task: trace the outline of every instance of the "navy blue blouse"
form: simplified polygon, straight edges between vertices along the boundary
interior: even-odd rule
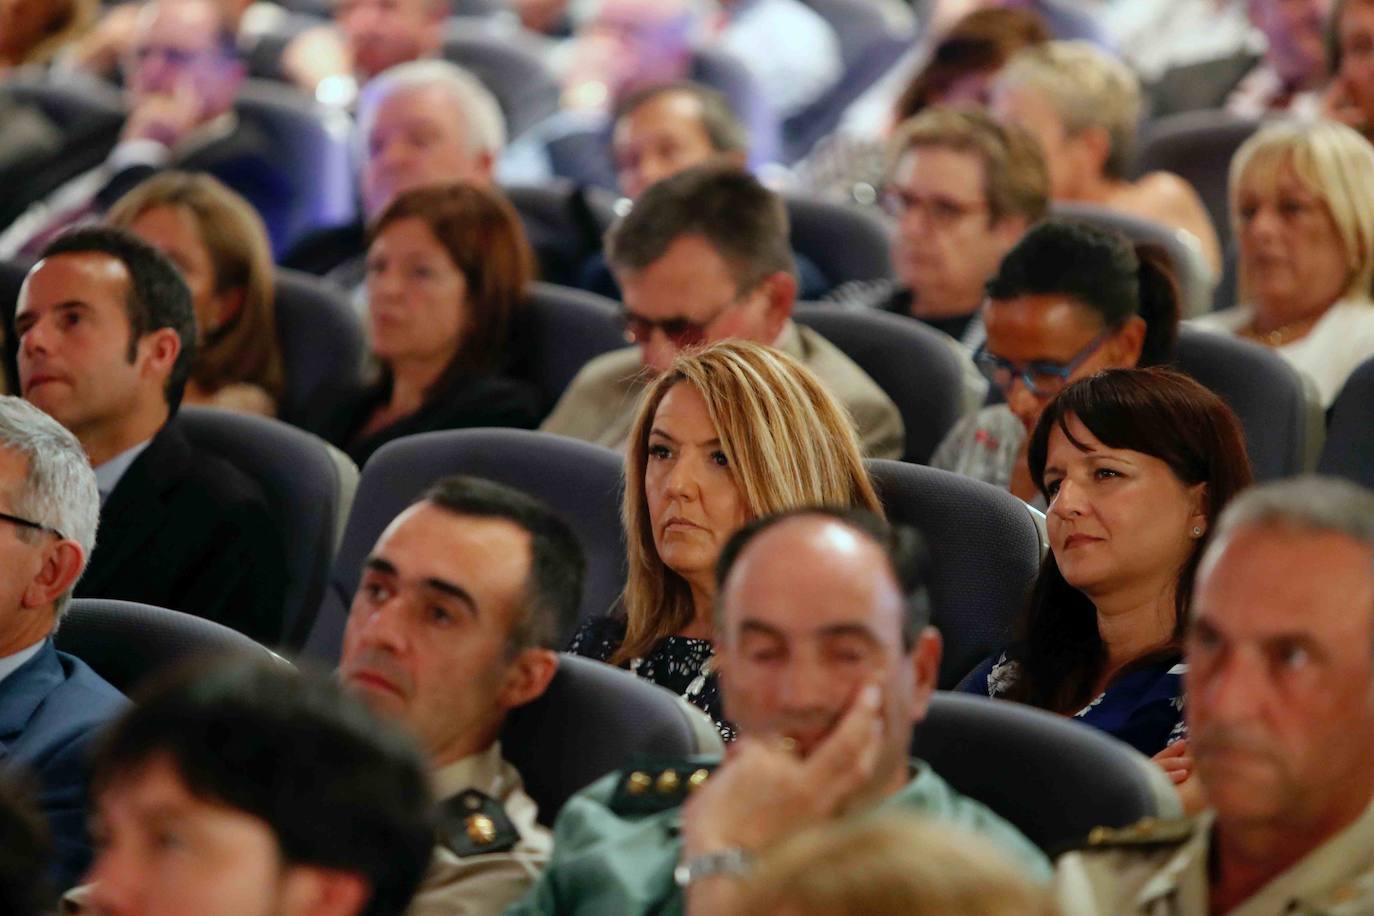
[[[1187,667],[1178,656],[1132,670],[1114,680],[1105,691],[1076,713],[1074,717],[1129,744],[1147,756],[1153,756],[1169,745],[1185,737],[1183,677]],[[1018,676],[1020,663],[1004,651],[990,656],[964,680],[959,689],[964,692],[994,697],[1004,696]]]

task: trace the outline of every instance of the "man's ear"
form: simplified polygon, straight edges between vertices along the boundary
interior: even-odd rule
[[[169,376],[181,350],[181,340],[177,332],[169,327],[154,330],[145,335],[138,343],[138,349],[145,361],[144,372],[153,376],[162,381]]]
[[[283,872],[278,912],[314,916],[353,916],[364,911],[373,893],[368,881],[358,873],[312,865],[286,865]]]
[[[60,596],[70,590],[79,577],[84,566],[85,553],[80,544],[73,539],[62,539],[45,548],[39,573],[30,581],[22,596],[22,606],[26,608],[39,608],[49,606]]]
[[[1147,330],[1147,325],[1144,319],[1137,315],[1130,318],[1113,337],[1108,346],[1113,349],[1109,355],[1113,366],[1128,368],[1138,365],[1141,355]]]
[[[770,344],[780,334],[785,323],[791,317],[797,294],[797,279],[791,274],[784,271],[777,271],[765,278],[762,287],[767,299],[766,327]]]
[[[521,651],[508,667],[504,684],[500,697],[500,703],[507,710],[532,702],[544,693],[556,673],[559,662],[559,654],[552,650],[540,648],[528,648]]]
[[[1093,175],[1100,175],[1111,153],[1111,137],[1104,128],[1095,126],[1084,129],[1070,138],[1081,158],[1079,165]]]
[[[937,686],[943,649],[942,638],[937,630],[932,626],[926,626],[918,636],[908,656],[909,663],[913,666],[913,701],[911,707],[912,722],[918,722],[924,718],[932,695]]]

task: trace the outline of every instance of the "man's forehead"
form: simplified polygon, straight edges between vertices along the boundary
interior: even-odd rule
[[[96,302],[112,296],[116,299],[127,291],[130,278],[128,270],[121,260],[105,252],[73,252],[57,254],[41,260],[30,270],[21,287],[16,307],[21,312],[68,300]]]
[[[409,565],[424,563],[428,576],[442,568],[482,571],[489,569],[497,562],[506,567],[513,564],[527,569],[530,561],[530,537],[528,531],[506,518],[459,514],[428,502],[420,502],[409,507],[394,519],[382,533],[373,552],[375,556],[384,558],[399,570]]]

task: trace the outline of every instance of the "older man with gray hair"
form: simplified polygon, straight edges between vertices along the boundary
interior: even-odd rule
[[[123,696],[81,661],[55,649],[52,636],[94,546],[100,506],[95,475],[77,438],[36,407],[17,397],[0,396],[0,526],[10,530],[0,532],[0,750],[0,766],[27,771],[37,784],[39,803],[47,818],[54,845],[53,881],[64,887],[75,882],[90,861],[90,845],[85,826],[88,743],[98,729],[127,705]]]
[[[1143,824],[1120,831],[1095,831],[1090,849],[1061,858],[1056,883],[1061,914],[1374,913],[1374,494],[1346,481],[1308,476],[1249,490],[1226,508],[1199,567],[1186,649],[1188,738],[1183,753],[1168,764],[1179,770],[1185,799],[1196,782],[1209,809],[1193,820]]]

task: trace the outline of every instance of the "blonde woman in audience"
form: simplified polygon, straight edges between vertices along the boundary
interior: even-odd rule
[[[182,402],[200,404],[274,417],[284,384],[284,372],[276,328],[273,268],[268,238],[262,219],[244,199],[210,175],[166,171],[136,186],[113,205],[106,219],[110,225],[129,230],[167,255],[180,271],[191,290],[198,331],[198,346]]]
[[[621,599],[608,616],[586,622],[574,637],[569,650],[624,667],[679,694],[711,715],[726,740],[733,740],[733,729],[723,718],[713,660],[715,569],[720,548],[736,530],[752,518],[802,506],[863,507],[881,515],[882,508],[866,471],[854,426],[845,410],[809,369],[780,351],[749,342],[729,341],[682,354],[646,391],[629,436],[622,510],[628,554],[627,582]]]
[[[1239,253],[1240,306],[1197,319],[1197,326],[1222,331],[1269,346],[1315,381],[1323,406],[1330,406],[1353,368],[1374,353],[1374,305],[1370,297],[1374,263],[1374,150],[1358,132],[1344,124],[1321,122],[1277,122],[1260,130],[1240,147],[1231,162],[1230,199]]]
[[[1090,43],[1057,41],[1022,50],[1000,74],[993,89],[992,106],[996,114],[1029,130],[1041,143],[1050,174],[1051,196],[1056,200],[1094,204],[1185,230],[1197,241],[1202,255],[1217,277],[1221,270],[1221,253],[1214,227],[1197,192],[1178,175],[1156,171],[1133,181],[1129,176],[1136,130],[1143,108],[1138,80],[1124,63]]]
[[[1051,548],[1020,622],[1015,644],[984,661],[960,686],[969,693],[1014,700],[1076,718],[1154,757],[1183,737],[1182,645],[1194,574],[1218,514],[1252,479],[1239,420],[1220,398],[1189,377],[1163,368],[1110,370],[1082,380],[1065,389],[1043,412],[1030,441],[1028,465],[1048,504],[1046,524]]]
[[[512,344],[532,272],[532,255],[516,210],[498,192],[470,183],[414,188],[395,197],[370,228],[367,261],[367,327],[372,353],[380,366],[376,377],[367,388],[340,408],[325,434],[361,466],[376,449],[399,437],[430,431],[476,427],[532,428],[539,419],[539,396],[533,385],[508,375],[514,356]]]
[[[800,833],[766,852],[745,880],[740,904],[731,916],[1046,916],[1053,912],[1047,892],[985,839],[959,829],[910,816],[889,815],[837,822]]]

